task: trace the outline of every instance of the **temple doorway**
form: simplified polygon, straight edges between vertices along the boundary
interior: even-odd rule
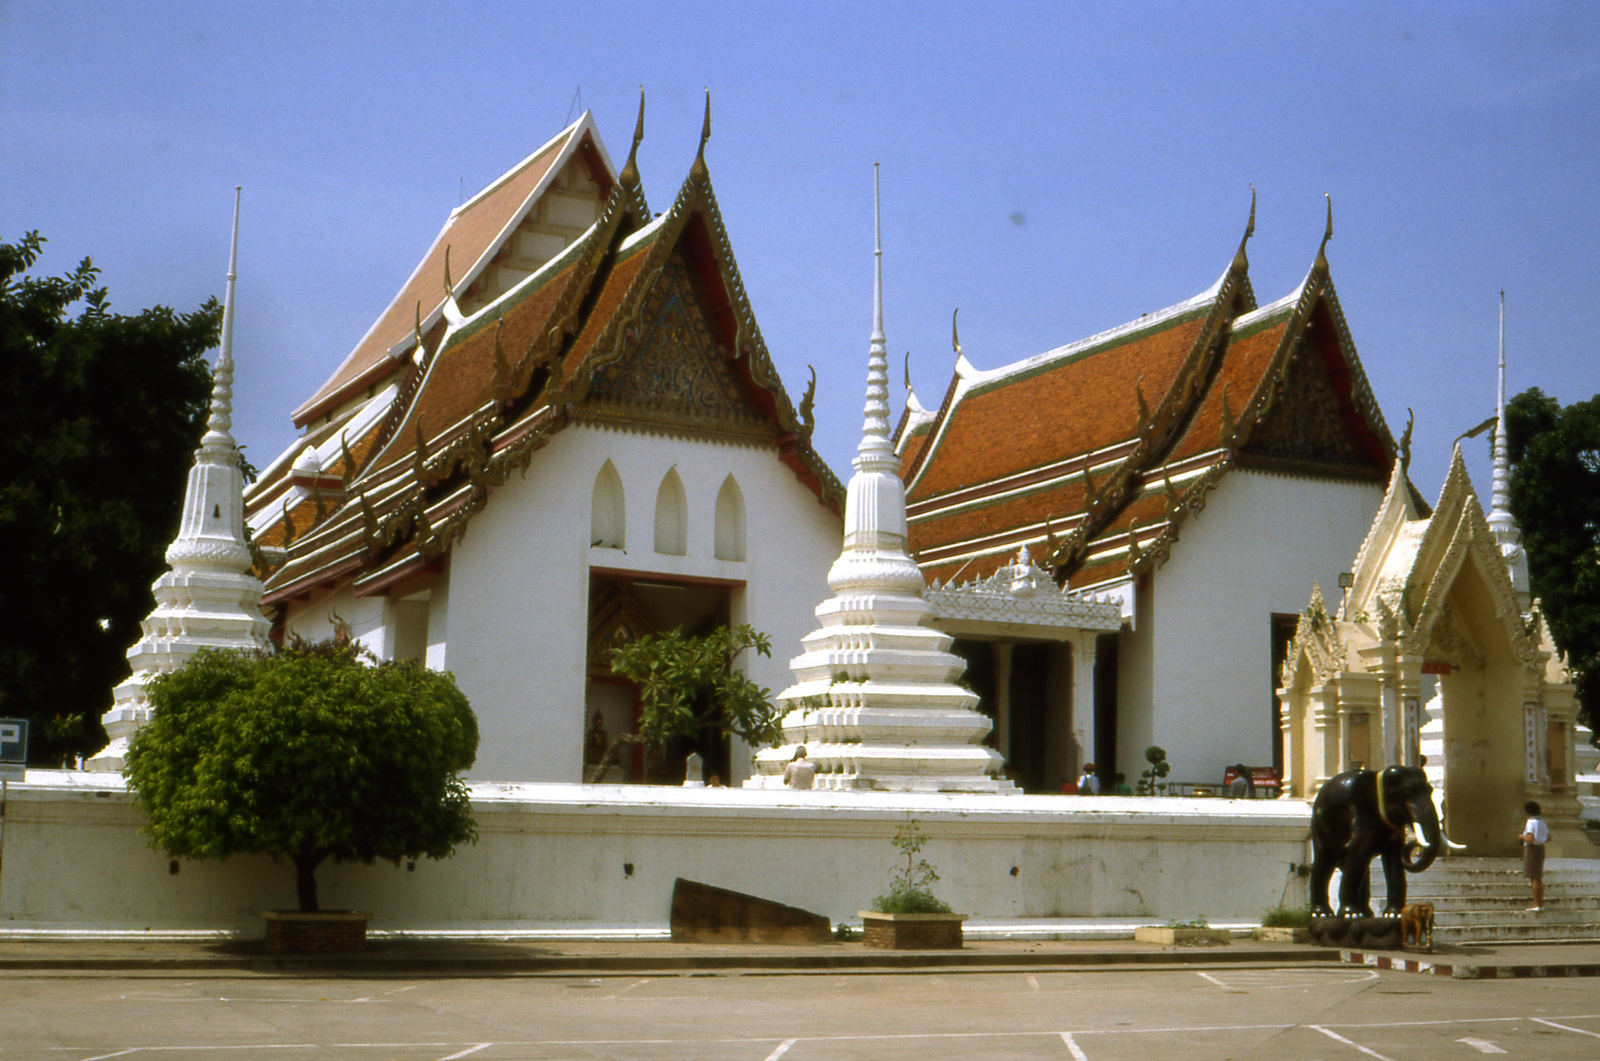
[[[646,635],[674,629],[691,636],[703,635],[731,621],[735,594],[743,589],[743,583],[697,579],[683,579],[653,574],[591,570],[588,672],[585,701],[584,781],[588,779],[602,752],[601,732],[607,745],[623,734],[636,733],[640,708],[638,688],[631,681],[611,674],[609,658],[610,649]],[[622,751],[618,765],[606,771],[603,782],[682,785],[687,757],[692,751],[701,755],[706,779],[715,774],[726,784],[731,778],[731,743],[714,727],[708,727],[695,737],[672,738],[664,748],[633,746]]]

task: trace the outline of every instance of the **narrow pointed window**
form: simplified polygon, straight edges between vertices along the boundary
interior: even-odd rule
[[[716,559],[742,561],[746,559],[745,504],[741,489],[731,473],[723,483],[717,498],[715,512],[715,532],[714,555]]]
[[[591,546],[621,549],[625,547],[625,502],[622,481],[613,463],[608,459],[598,474],[593,488],[591,512]]]
[[[668,471],[657,492],[655,518],[655,552],[668,555],[687,555],[687,508],[684,487],[675,468]]]

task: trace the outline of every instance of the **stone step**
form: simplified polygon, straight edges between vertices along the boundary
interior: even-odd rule
[[[1532,942],[1551,941],[1568,942],[1600,939],[1600,928],[1553,924],[1531,925],[1501,923],[1490,925],[1463,926],[1435,925],[1434,940],[1440,943]]]

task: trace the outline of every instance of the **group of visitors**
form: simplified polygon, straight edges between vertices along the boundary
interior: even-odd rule
[[[1125,773],[1117,772],[1109,783],[1102,781],[1099,771],[1095,763],[1085,763],[1082,772],[1075,783],[1063,783],[1062,790],[1064,794],[1099,795],[1103,793],[1117,795],[1134,795],[1134,790],[1127,784]]]

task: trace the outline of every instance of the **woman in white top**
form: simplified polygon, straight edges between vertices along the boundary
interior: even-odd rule
[[[1536,912],[1542,910],[1543,892],[1543,870],[1545,846],[1549,838],[1549,829],[1541,817],[1541,807],[1536,801],[1528,801],[1523,808],[1529,817],[1520,836],[1523,843],[1523,857],[1525,874],[1530,880],[1533,904],[1527,910]]]

